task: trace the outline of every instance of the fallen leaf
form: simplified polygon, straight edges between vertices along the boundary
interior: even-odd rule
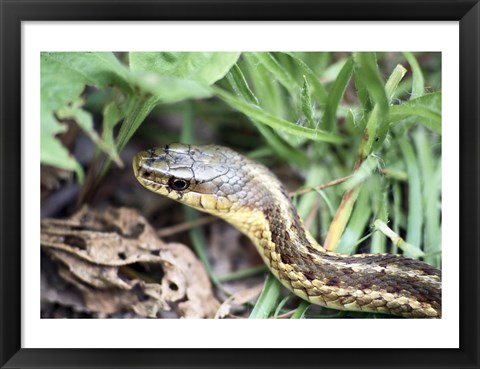
[[[230,317],[231,313],[234,308],[239,307],[246,303],[251,301],[255,301],[260,294],[263,288],[264,283],[260,283],[254,287],[239,291],[230,296],[229,298],[224,301],[217,311],[215,315],[215,319],[219,319],[227,317]]]
[[[143,317],[171,317],[173,311],[178,317],[191,318],[209,318],[214,316],[220,303],[214,298],[208,276],[202,264],[187,246],[177,243],[163,243],[156,235],[155,231],[136,210],[125,208],[109,208],[104,211],[96,211],[85,207],[68,219],[42,219],[41,236],[41,245],[61,266],[59,270],[60,276],[78,288],[82,293],[85,305],[100,317],[107,317],[121,311],[130,310]]]

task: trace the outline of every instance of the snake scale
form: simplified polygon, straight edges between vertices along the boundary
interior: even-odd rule
[[[327,251],[317,243],[305,227],[282,183],[265,167],[228,148],[214,145],[198,145],[172,144],[162,147],[140,152],[134,157],[133,167],[136,178],[145,187],[154,192],[224,219],[250,238],[268,267],[281,283],[296,295],[314,304],[341,310],[385,313],[410,318],[441,318],[441,271],[421,261],[394,254],[365,254],[345,255]]]

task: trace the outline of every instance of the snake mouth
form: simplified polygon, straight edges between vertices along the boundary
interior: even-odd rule
[[[152,156],[146,151],[141,151],[136,154],[133,159],[132,164],[135,177],[139,179],[147,179],[148,177],[148,170],[146,164],[148,160]]]
[[[132,165],[135,176],[140,183],[145,187],[149,188],[149,189],[153,186],[165,186],[161,179],[157,174],[157,170],[153,167],[154,157],[152,157],[152,153],[149,151],[142,151],[137,153],[134,157],[132,161]]]
[[[135,177],[139,178],[143,178],[144,166],[146,159],[150,156],[147,151],[141,151],[136,154],[133,159],[132,164]]]

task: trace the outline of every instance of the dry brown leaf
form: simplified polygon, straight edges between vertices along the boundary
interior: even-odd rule
[[[46,219],[42,221],[41,238],[42,247],[55,259],[61,263],[59,274],[82,292],[86,306],[103,318],[120,311],[131,310],[140,316],[149,317],[169,316],[169,312],[176,312],[178,316],[188,318],[198,318],[213,317],[220,303],[213,297],[211,285],[203,266],[189,248],[179,243],[165,243],[158,239],[153,229],[143,217],[134,209],[122,208],[116,209],[112,208],[99,212],[84,207],[70,218],[62,220]]]
[[[263,282],[253,287],[239,291],[235,293],[225,300],[219,308],[215,315],[215,319],[219,319],[227,317],[230,317],[233,309],[242,305],[250,301],[256,300],[263,288]]]

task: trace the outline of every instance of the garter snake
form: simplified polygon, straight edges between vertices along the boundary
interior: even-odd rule
[[[224,219],[250,238],[268,267],[281,283],[296,295],[314,304],[341,310],[385,313],[410,318],[441,318],[441,271],[421,261],[394,254],[365,254],[345,255],[327,251],[317,243],[305,227],[282,183],[265,167],[226,147],[211,145],[196,146],[181,144],[173,144],[140,152],[134,157],[133,166],[135,176],[142,185],[151,191]]]

